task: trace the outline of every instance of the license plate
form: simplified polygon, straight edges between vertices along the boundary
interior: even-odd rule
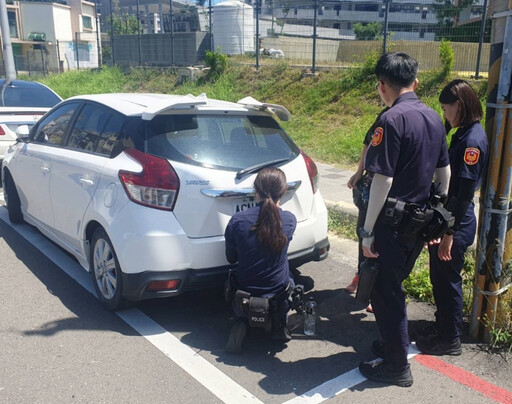
[[[242,199],[235,199],[233,202],[233,209],[234,213],[235,213],[249,209],[251,207],[256,206],[257,202],[256,203],[255,198],[246,198]]]

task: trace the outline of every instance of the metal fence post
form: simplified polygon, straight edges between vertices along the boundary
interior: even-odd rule
[[[111,32],[110,36],[111,48],[111,54],[112,66],[116,65],[115,64],[115,59],[114,34],[114,28],[113,15],[112,0],[109,0],[110,8],[110,16]]]
[[[172,0],[170,0],[170,25],[171,45],[171,65],[174,65],[174,40],[173,13],[173,7]]]
[[[256,52],[256,69],[258,70],[260,65],[259,62],[259,51],[260,45],[259,26],[259,14],[260,0],[256,0],[256,44],[255,48]]]
[[[210,43],[210,51],[213,52],[214,50],[213,36],[212,25],[212,0],[209,0],[209,25]]]
[[[30,61],[29,55],[29,51],[27,51],[27,66],[29,74],[29,78],[31,76]]]
[[[42,68],[43,76],[46,76],[45,70],[44,59],[44,55],[42,47],[40,50],[41,58]]]
[[[314,73],[316,68],[316,51],[317,31],[317,22],[318,4],[318,0],[314,0],[314,11],[313,28],[313,32],[312,61],[312,73]]]
[[[139,4],[139,0],[136,0],[136,6],[137,20],[137,24],[138,44],[138,66],[141,66],[141,38],[140,27]]]
[[[383,35],[383,47],[382,54],[385,54],[387,51],[387,47],[388,27],[388,22],[389,8],[389,4],[392,0],[384,0],[385,6],[384,26]]]
[[[475,73],[475,79],[479,79],[480,77],[479,73],[480,71],[481,51],[482,53],[483,42],[485,33],[485,29],[487,10],[487,6],[488,0],[484,0],[483,9],[482,19],[480,27],[480,32],[478,49]]]
[[[78,37],[79,33],[77,32],[75,32],[75,36],[76,50],[76,60],[77,70],[79,70],[79,56],[78,41]]]

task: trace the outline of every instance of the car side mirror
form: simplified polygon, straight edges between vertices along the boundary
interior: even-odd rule
[[[21,125],[19,126],[18,126],[15,132],[18,138],[20,138],[27,137],[29,133],[29,126],[27,125]]]

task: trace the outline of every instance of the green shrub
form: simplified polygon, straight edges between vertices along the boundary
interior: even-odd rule
[[[443,78],[447,78],[452,71],[454,66],[455,55],[452,47],[451,42],[443,38],[440,44],[439,55],[442,67],[441,66],[441,71]]]
[[[217,79],[225,72],[228,65],[228,59],[227,55],[222,54],[220,46],[219,46],[216,51],[212,52],[213,51],[206,51],[206,54],[204,60],[205,65],[210,68],[208,75],[209,78],[213,79]]]

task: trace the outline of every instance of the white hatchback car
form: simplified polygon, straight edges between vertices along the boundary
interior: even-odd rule
[[[47,112],[63,99],[42,83],[19,80],[8,81],[0,78],[0,160],[2,160],[8,147],[14,144],[17,138],[17,130],[22,126],[26,126],[26,132],[21,134],[27,134],[29,129]]]
[[[27,221],[77,258],[81,265],[91,273],[98,296],[107,307],[114,310],[120,308],[125,301],[176,295],[186,291],[222,285],[230,267],[225,257],[224,230],[232,214],[255,204],[253,182],[258,170],[267,166],[278,166],[286,173],[289,189],[281,201],[281,207],[294,213],[299,223],[288,250],[292,266],[324,258],[328,255],[327,210],[318,189],[318,174],[314,162],[297,148],[273,117],[289,118],[288,110],[280,106],[261,103],[249,97],[236,103],[208,99],[204,94],[198,97],[149,94],[104,94],[74,97],[60,103],[35,125],[27,138],[21,138],[5,157],[2,168],[5,197],[10,220],[15,223]]]

